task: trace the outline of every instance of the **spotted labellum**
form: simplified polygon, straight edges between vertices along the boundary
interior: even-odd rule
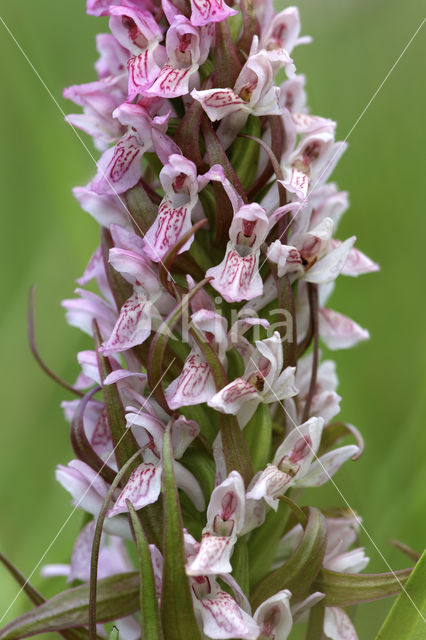
[[[67,564],[44,565],[43,576],[64,576],[70,587],[47,602],[26,586],[37,607],[0,630],[0,639],[9,640],[55,630],[68,640],[107,638],[113,621],[121,640],[286,639],[305,620],[309,639],[356,640],[352,605],[398,593],[409,574],[361,574],[369,561],[357,538],[362,520],[345,505],[331,510],[306,504],[303,489],[323,486],[345,465],[352,474],[363,451],[363,439],[356,427],[336,419],[341,409],[336,368],[327,351],[349,348],[370,337],[367,330],[329,304],[337,278],[375,272],[379,266],[354,246],[356,238],[339,236],[339,222],[348,205],[348,196],[328,179],[347,145],[335,140],[336,122],[309,113],[303,77],[293,62],[293,51],[311,39],[302,35],[297,7],[276,12],[271,0],[228,2],[221,0],[87,0],[88,15],[106,17],[110,32],[97,36],[96,79],[65,89],[64,96],[82,110],[66,119],[91,137],[100,155],[93,179],[73,191],[79,203],[100,225],[100,240],[76,289],[76,297],[63,302],[69,324],[86,333],[86,349],[76,356],[81,370],[63,405],[75,458],[57,468],[56,478],[85,517]]]

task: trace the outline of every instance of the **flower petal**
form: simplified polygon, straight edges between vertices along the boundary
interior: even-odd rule
[[[201,26],[206,25],[224,20],[231,16],[236,15],[237,11],[229,7],[221,0],[191,0],[191,23],[196,26]]]
[[[309,471],[305,476],[297,480],[295,484],[300,487],[319,487],[326,483],[340,468],[346,461],[356,456],[359,452],[359,447],[355,445],[348,445],[329,452],[317,459],[312,463]]]
[[[322,308],[319,311],[319,329],[320,335],[323,341],[329,349],[334,350],[348,348],[355,346],[358,342],[369,339],[369,332],[361,327],[355,322],[349,318],[333,310]]]
[[[187,574],[193,576],[204,576],[231,573],[232,567],[230,563],[230,559],[237,536],[217,536],[209,533],[205,533],[202,538],[201,544],[197,554],[186,567]]]
[[[250,300],[261,295],[263,288],[263,281],[258,271],[259,257],[259,250],[242,257],[229,241],[225,256],[222,262],[218,265],[209,269],[206,273],[206,277],[212,277],[211,286],[218,291],[227,302],[238,302],[244,300]]]
[[[154,465],[150,463],[141,463],[132,473],[129,479],[114,505],[108,512],[108,519],[120,513],[126,513],[128,510],[126,500],[130,500],[136,510],[140,509],[149,504],[156,502],[161,490],[161,476],[162,470],[160,465]]]
[[[120,315],[108,340],[100,347],[100,351],[105,355],[109,355],[129,349],[144,342],[149,336],[151,332],[151,312],[152,302],[139,292],[135,292],[123,305],[120,311]]]
[[[259,625],[261,630],[262,638],[270,638],[273,640],[286,640],[292,628],[292,617],[289,600],[292,594],[289,590],[285,589],[280,591],[262,603],[257,609],[254,615],[254,619]]]
[[[336,607],[325,607],[324,626],[324,632],[327,638],[334,640],[359,640],[354,627],[349,617],[344,610]]]
[[[199,404],[206,402],[212,397],[216,389],[215,383],[208,364],[200,354],[194,349],[189,355],[185,362],[180,376],[173,381],[167,388],[165,392],[165,397],[170,408],[174,410],[182,406],[187,406]]]

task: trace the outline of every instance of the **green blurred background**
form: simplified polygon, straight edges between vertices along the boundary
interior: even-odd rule
[[[341,278],[331,306],[353,317],[371,331],[371,341],[349,351],[336,353],[343,397],[343,418],[357,425],[365,436],[366,450],[359,462],[347,465],[335,478],[352,507],[363,515],[365,527],[392,568],[408,566],[410,562],[389,546],[387,540],[393,536],[420,550],[425,542],[426,351],[425,346],[425,218],[426,182],[424,173],[426,96],[424,71],[426,30],[424,26],[348,140],[350,146],[334,175],[340,186],[350,191],[351,207],[340,228],[340,237],[357,234],[359,247],[380,263],[382,272],[355,280]],[[27,294],[30,284],[38,284],[36,324],[40,348],[49,364],[63,377],[72,381],[77,371],[75,353],[88,345],[85,337],[65,325],[59,300],[72,295],[74,279],[80,275],[97,241],[97,226],[87,214],[81,212],[71,196],[71,186],[85,184],[95,170],[88,155],[7,32],[0,23],[1,84],[3,92],[0,122],[1,157],[0,192],[2,206],[1,289],[2,418],[0,448],[0,548],[28,575],[71,511],[69,496],[54,482],[54,466],[73,457],[59,403],[66,395],[41,373],[30,355],[26,337]],[[306,74],[311,112],[337,119],[339,139],[344,138],[423,19],[422,2],[414,0],[300,0],[303,34],[312,34],[315,43],[294,52],[298,71]],[[62,87],[94,79],[94,33],[107,28],[102,20],[85,16],[83,0],[22,0],[18,3],[1,2],[1,15],[64,110],[72,109],[61,97]],[[360,639],[372,639],[391,602],[366,605],[356,613]],[[74,515],[45,559],[49,562],[66,562],[80,522],[81,514]],[[16,586],[0,566],[0,618],[16,594]],[[329,487],[312,495],[317,504],[342,504],[334,488]],[[363,540],[371,557],[371,571],[387,571],[386,564],[364,534]],[[64,583],[42,580],[37,570],[32,581],[48,596]],[[3,622],[29,607],[21,595]]]

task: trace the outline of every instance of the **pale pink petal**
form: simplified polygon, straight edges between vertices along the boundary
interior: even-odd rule
[[[224,481],[213,490],[207,510],[207,524],[204,531],[219,536],[225,536],[238,535],[244,526],[245,518],[245,491],[244,482],[240,474],[236,471],[232,471]]]
[[[56,472],[56,478],[61,485],[70,493],[73,498],[74,504],[77,504],[87,512],[97,516],[101,508],[108,489],[107,485],[100,476],[91,487],[91,483],[93,479],[91,472],[96,476],[95,472],[83,462],[77,461],[73,461],[66,466],[58,465]]]
[[[181,373],[167,388],[165,394],[168,404],[173,410],[183,406],[199,404],[206,402],[214,395],[216,388],[208,363],[204,359],[196,350],[193,350],[187,358]]]
[[[118,142],[116,146],[105,151],[98,162],[98,172],[91,184],[89,185],[90,189],[100,194],[113,193],[119,194],[125,192],[136,184],[141,176],[141,159],[143,154],[144,148],[139,139],[133,132],[129,132]]]
[[[231,89],[227,88],[213,89],[198,91],[194,89],[191,93],[191,96],[200,103],[212,122],[219,120],[235,112],[242,110],[249,111],[248,104]]]
[[[133,3],[125,2],[120,6],[112,6],[109,11],[110,19],[109,24],[111,32],[122,45],[124,47],[137,55],[151,45],[152,47],[162,39],[162,32],[154,17],[150,12],[138,7]]]
[[[228,242],[227,248],[225,256],[222,262],[218,265],[209,269],[206,273],[206,277],[212,277],[211,286],[218,291],[227,302],[238,302],[244,300],[250,300],[262,294],[263,286],[262,279],[258,271],[259,259],[259,250],[244,257],[234,248],[231,242]]]
[[[294,427],[290,433],[278,448],[273,459],[273,463],[284,472],[289,474],[293,481],[304,476],[309,468],[319,446],[321,438],[324,422],[322,418],[316,417],[312,417],[300,426]]]
[[[49,564],[41,567],[40,574],[42,578],[56,577],[69,577],[70,571],[70,565],[66,564]]]
[[[200,549],[197,554],[186,567],[186,571],[187,575],[196,576],[201,576],[216,575],[220,573],[229,573],[233,570],[230,561],[234,545],[237,539],[236,536],[218,536],[207,533],[205,533],[202,538]]]
[[[300,487],[309,487],[313,486],[318,487],[326,483],[340,468],[344,463],[355,456],[359,453],[359,448],[355,445],[348,445],[329,452],[317,459],[312,463],[308,473],[302,477],[298,477],[295,484]]]
[[[327,569],[338,572],[349,573],[359,573],[368,565],[369,559],[365,554],[365,549],[361,547],[337,555],[324,561],[324,567]]]
[[[325,594],[318,592],[314,592],[302,601],[295,604],[292,607],[293,620],[296,622],[300,619],[304,620],[304,616],[308,611],[325,597]]]
[[[141,253],[143,252],[138,253],[124,249],[113,247],[109,253],[109,261],[116,271],[122,274],[124,278],[133,284],[141,284],[145,290],[158,290],[159,284],[158,276],[154,272],[148,263],[148,259]]]
[[[324,626],[324,635],[332,640],[359,640],[354,627],[349,617],[344,610],[336,607],[325,607]]]
[[[159,208],[157,218],[145,235],[146,246],[145,247],[145,252],[154,262],[160,262],[164,257],[175,245],[184,234],[191,229],[191,215],[193,203],[189,203],[175,208],[167,196],[162,201]],[[192,236],[180,249],[178,254],[188,250],[194,240]]]
[[[152,47],[146,49],[137,55],[130,57],[127,63],[128,73],[128,99],[132,99],[152,85],[158,76],[161,69],[156,60],[155,51]]]
[[[289,590],[285,589],[280,591],[266,600],[259,606],[254,614],[254,619],[260,627],[262,638],[271,638],[271,640],[286,640],[292,628],[292,617],[289,600],[292,594]]]
[[[237,378],[214,395],[208,402],[209,406],[221,412],[236,415],[244,405],[250,402],[256,406],[261,400],[261,396],[253,384],[242,378]]]
[[[151,87],[145,91],[145,95],[153,96],[157,96],[165,98],[172,98],[182,96],[189,93],[189,83],[191,78],[198,69],[198,64],[192,64],[191,66],[184,68],[176,68],[166,63],[162,68],[157,78]]]
[[[216,588],[212,594],[200,600],[196,598],[194,603],[196,610],[202,621],[204,634],[210,638],[217,639],[228,639],[235,638],[247,640],[257,640],[259,633],[259,627],[249,615],[240,608],[232,597],[227,593]]]
[[[265,470],[260,473],[253,485],[247,494],[247,499],[259,500],[264,499],[269,506],[276,511],[278,507],[278,497],[284,494],[290,486],[292,482],[292,477],[286,473],[282,472],[274,465],[268,464]]]
[[[206,25],[224,20],[231,16],[236,15],[237,11],[227,6],[223,0],[191,0],[191,23],[196,26]]]
[[[161,488],[161,479],[162,471],[161,466],[157,466],[150,463],[141,463],[132,473],[129,479],[114,505],[108,512],[108,519],[120,513],[124,513],[128,511],[126,500],[130,500],[136,510],[140,509],[149,504],[156,502],[160,494]]]
[[[109,355],[129,349],[144,342],[149,336],[151,332],[151,313],[152,301],[148,300],[143,294],[136,292],[124,303],[120,311],[120,315],[109,339],[100,347],[100,351],[105,355]]]
[[[293,168],[286,168],[284,172],[284,179],[277,181],[285,187],[287,191],[294,194],[299,200],[303,200],[306,198],[310,184],[310,180],[306,173],[298,169]]]
[[[355,346],[358,342],[369,339],[369,332],[365,329],[361,328],[358,324],[349,318],[333,310],[322,308],[319,311],[319,330],[321,338],[328,348],[332,350],[348,348]]]
[[[193,420],[189,420],[183,416],[181,414],[173,423],[171,432],[173,455],[176,460],[180,459],[193,440],[199,435],[200,429],[199,425]]]
[[[349,252],[343,268],[341,274],[355,277],[364,274],[374,272],[379,270],[379,265],[371,260],[370,258],[360,251],[358,249],[352,248]],[[332,241],[335,243],[338,241]]]
[[[283,48],[290,54],[292,50],[299,43],[300,23],[299,10],[295,7],[289,7],[276,15],[268,25],[267,23],[267,31],[262,35],[261,44],[266,49]]]
[[[122,380],[131,377],[141,378],[144,382],[147,378],[146,374],[139,372],[132,371],[125,369],[117,369],[109,374],[104,380],[104,384],[107,385],[114,384]]]
[[[305,274],[305,280],[312,283],[320,284],[324,284],[334,281],[342,271],[346,262],[350,251],[356,239],[355,235],[340,244],[315,263]]]
[[[281,277],[287,274],[294,273],[298,274],[303,273],[302,259],[299,252],[296,247],[285,245],[278,239],[270,244],[267,253],[268,259],[276,264],[278,277]]]

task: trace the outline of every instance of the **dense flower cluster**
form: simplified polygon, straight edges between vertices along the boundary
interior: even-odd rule
[[[78,298],[64,301],[68,322],[94,338],[94,348],[77,354],[81,372],[74,386],[80,397],[63,403],[77,458],[57,470],[57,479],[91,517],[78,536],[69,566],[48,566],[44,573],[66,575],[69,581],[89,582],[91,549],[96,523],[117,471],[140,448],[140,457],[114,491],[105,521],[98,566],[98,579],[133,570],[124,540],[133,540],[128,515],[130,502],[138,512],[147,533],[158,598],[161,605],[164,555],[151,520],[160,519],[166,460],[164,435],[170,432],[174,480],[179,492],[186,574],[200,637],[286,640],[294,623],[322,607],[323,633],[334,640],[357,638],[348,614],[340,607],[321,605],[325,594],[314,584],[321,567],[336,572],[357,573],[369,562],[361,548],[354,548],[360,520],[342,510],[318,515],[325,539],[315,576],[306,572],[273,591],[271,577],[300,549],[315,510],[296,506],[304,487],[321,487],[344,463],[362,454],[362,438],[353,426],[334,421],[341,407],[334,362],[321,359],[320,340],[330,350],[350,347],[369,337],[366,329],[327,305],[338,275],[355,276],[377,270],[377,265],[354,247],[355,237],[341,241],[334,236],[348,204],[347,194],[327,180],[346,146],[335,140],[336,122],[307,112],[304,76],[297,73],[291,56],[294,48],[311,40],[300,36],[299,12],[294,6],[276,13],[271,0],[256,0],[228,6],[223,0],[87,0],[88,14],[108,17],[111,33],[97,35],[97,80],[65,89],[64,96],[83,109],[66,120],[90,135],[101,154],[95,176],[87,186],[74,188],[75,198],[101,226],[101,242],[79,281]],[[138,612],[116,620],[123,640],[135,640],[141,635]],[[355,436],[356,444],[335,445],[345,436]],[[124,418],[117,432],[117,415]]]

